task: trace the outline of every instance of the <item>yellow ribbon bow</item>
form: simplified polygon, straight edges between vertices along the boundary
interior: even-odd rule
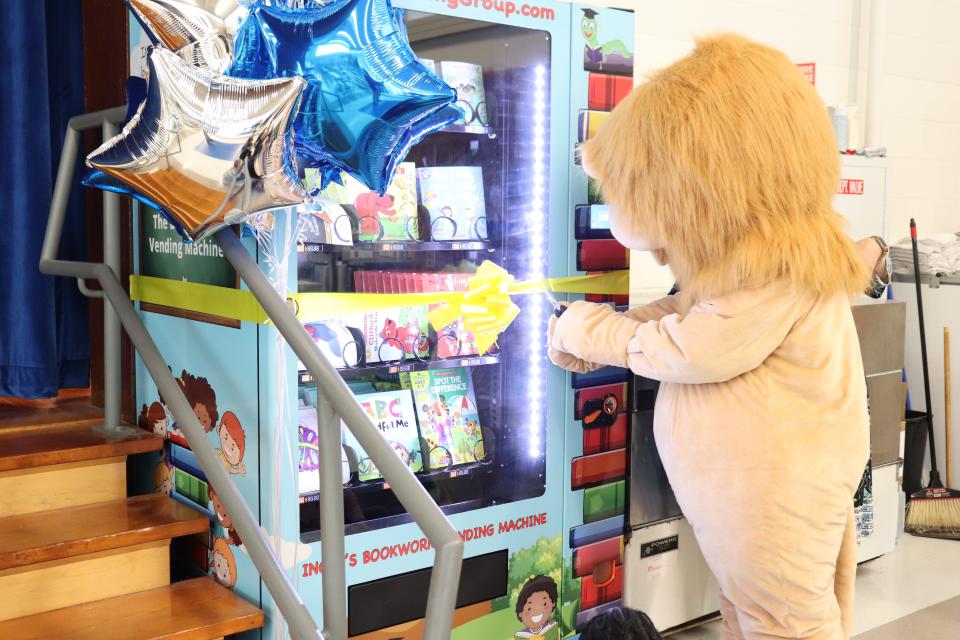
[[[464,330],[472,333],[479,353],[484,354],[494,345],[498,337],[520,313],[520,309],[512,300],[510,296],[514,289],[515,279],[503,268],[490,261],[484,261],[478,268],[476,274],[469,282],[468,291],[457,297],[451,297],[448,301],[429,312],[429,320],[437,331],[462,318]]]

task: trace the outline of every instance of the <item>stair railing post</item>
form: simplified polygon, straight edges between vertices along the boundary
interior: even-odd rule
[[[317,436],[320,483],[319,505],[321,530],[321,549],[323,564],[322,580],[323,594],[323,614],[324,632],[329,640],[347,640],[346,593],[343,488],[341,472],[341,455],[340,420],[318,386],[317,403],[318,431]]]
[[[324,396],[373,462],[398,499],[429,540],[435,551],[435,559],[428,592],[423,639],[428,640],[448,640],[451,634],[463,553],[463,542],[445,515],[417,478],[395,452],[383,435],[373,424],[333,365],[326,359],[282,297],[278,294],[232,229],[224,229],[213,235],[225,255],[278,330],[317,383],[319,395]]]
[[[104,429],[109,430],[117,430],[121,425],[121,336],[120,323],[114,308],[105,301],[103,308],[104,372]],[[104,190],[102,194],[103,200],[103,263],[119,278],[121,272],[121,247],[119,194]],[[117,134],[117,125],[106,118],[102,126],[103,139],[108,140]]]
[[[180,386],[174,378],[155,343],[150,336],[115,271],[103,263],[61,260],[57,256],[79,144],[80,131],[102,126],[104,120],[121,122],[126,111],[125,106],[77,116],[69,121],[49,213],[39,267],[41,272],[49,275],[98,280],[107,303],[112,306],[122,326],[186,437],[201,469],[220,498],[263,581],[287,622],[293,640],[319,640],[326,637],[319,630],[245,501],[227,474]]]

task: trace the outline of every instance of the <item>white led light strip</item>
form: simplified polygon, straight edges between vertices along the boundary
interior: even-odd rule
[[[541,232],[533,231],[527,234],[528,244],[528,272],[525,277],[533,281],[545,278],[545,268],[547,233],[544,223],[547,219],[548,208],[545,203],[546,195],[546,178],[548,167],[546,148],[547,143],[546,112],[546,69],[541,65],[534,68],[535,80],[532,147],[533,151],[531,200],[525,209],[530,223],[526,228],[531,229],[542,226]],[[541,422],[543,418],[545,373],[543,359],[545,315],[548,309],[540,296],[530,296],[527,301],[525,314],[527,318],[529,355],[529,367],[523,374],[527,378],[528,400],[529,456],[536,457],[542,456]]]

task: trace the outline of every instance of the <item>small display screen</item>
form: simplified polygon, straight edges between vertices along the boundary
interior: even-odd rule
[[[590,209],[590,228],[595,230],[599,229],[610,230],[610,211],[608,205],[593,204]]]

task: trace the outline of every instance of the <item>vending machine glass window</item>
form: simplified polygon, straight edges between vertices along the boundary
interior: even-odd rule
[[[549,171],[550,36],[546,32],[407,10],[404,17],[411,45],[419,58],[456,90],[463,118],[412,147],[386,194],[373,193],[348,177],[323,189],[324,211],[301,221],[298,242],[298,288],[301,292],[412,293],[465,290],[478,265],[489,259],[520,279],[544,278],[547,260]],[[551,307],[541,295],[525,295],[515,299],[522,312],[491,349],[482,354],[460,321],[438,330],[428,324],[428,306],[400,299],[394,310],[345,314],[338,319],[304,323],[321,350],[335,363],[370,417],[447,514],[540,496],[545,489],[547,363],[544,338]],[[407,523],[410,518],[354,438],[342,428],[342,457],[347,533]],[[305,371],[300,373],[300,534],[308,540],[318,536],[315,388]]]

